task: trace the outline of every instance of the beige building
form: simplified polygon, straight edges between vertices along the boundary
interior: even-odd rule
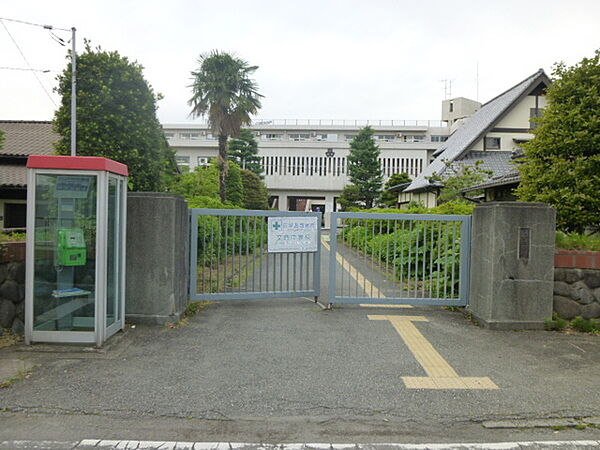
[[[405,172],[415,179],[425,170],[434,153],[447,139],[449,129],[445,122],[437,121],[351,121],[319,120],[288,120],[259,120],[254,122],[250,128],[255,135],[258,144],[264,178],[271,197],[271,206],[283,210],[319,210],[325,212],[335,211],[338,197],[349,182],[347,170],[347,160],[350,142],[364,126],[369,125],[374,129],[374,137],[381,151],[380,164],[385,179],[396,173]],[[207,124],[164,124],[163,129],[171,147],[175,149],[178,164],[193,169],[197,166],[206,164],[217,155],[217,139],[211,133]]]
[[[481,160],[481,169],[492,171],[493,179],[515,172],[511,161],[514,153],[525,142],[533,137],[531,131],[536,125],[532,119],[539,117],[546,104],[545,92],[551,81],[541,68],[540,70],[478,108],[477,102],[462,98],[444,101],[442,118],[450,124],[450,137],[434,154],[435,158],[430,165],[413,180],[399,195],[399,204],[406,204],[412,201],[418,201],[429,207],[436,206],[438,194],[444,183],[435,179],[451,176],[456,167],[462,165],[472,165]]]

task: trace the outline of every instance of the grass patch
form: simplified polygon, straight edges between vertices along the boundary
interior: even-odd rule
[[[171,322],[167,323],[167,327],[171,329],[177,328],[189,325],[189,318],[193,317],[210,305],[213,302],[207,301],[190,301],[187,306],[182,319],[177,322]]]
[[[555,313],[553,313],[552,319],[545,319],[545,329],[549,331],[556,331],[569,333],[578,332],[600,335],[600,322],[596,319],[585,319],[579,316],[570,321],[562,318]]]
[[[192,317],[196,315],[207,307],[213,302],[207,301],[193,301],[188,303],[184,314],[185,318]]]
[[[572,320],[571,325],[574,329],[581,332],[592,333],[600,333],[600,324],[597,320],[593,319],[585,319],[579,316]]]
[[[7,388],[11,386],[18,381],[29,377],[31,373],[31,370],[20,370],[18,374],[11,378],[5,381],[0,383],[0,389]]]
[[[22,232],[21,232],[0,231],[0,242],[7,242],[24,241],[26,238],[26,233]]]
[[[575,233],[566,233],[559,231],[556,234],[556,248],[564,250],[575,250],[596,251],[600,251],[600,235],[587,235]]]
[[[23,339],[23,337],[18,335],[14,335],[11,331],[10,329],[5,329],[4,332],[0,338],[0,349],[4,348],[20,343]]]
[[[560,331],[564,330],[567,326],[568,325],[568,321],[562,318],[555,313],[553,313],[552,319],[546,319],[545,322],[545,329],[549,331]]]

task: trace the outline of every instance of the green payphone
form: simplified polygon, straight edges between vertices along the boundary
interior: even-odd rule
[[[81,266],[86,264],[86,259],[87,255],[86,250],[86,243],[85,245],[83,230],[79,228],[64,228],[58,230],[58,251],[57,253],[59,266]]]

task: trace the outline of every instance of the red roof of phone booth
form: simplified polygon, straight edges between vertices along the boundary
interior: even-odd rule
[[[40,155],[29,155],[26,168],[60,169],[81,170],[86,170],[105,171],[128,177],[128,166],[110,159],[102,157],[74,156]]]

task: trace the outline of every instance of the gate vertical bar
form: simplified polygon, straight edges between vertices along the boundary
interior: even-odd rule
[[[337,252],[337,239],[338,217],[338,213],[332,211],[330,218],[330,244],[329,267],[328,287],[329,301],[330,305],[336,297],[336,282],[337,272],[336,268],[337,262],[336,258]]]
[[[460,265],[460,298],[465,306],[469,304],[470,272],[471,238],[472,217],[468,216],[462,223],[461,230],[460,252],[461,250]]]
[[[323,213],[321,213],[316,217],[318,217],[317,224],[317,250],[315,254],[315,258],[316,258],[313,270],[313,288],[315,292],[315,302],[319,300],[320,294],[321,267],[320,258],[322,245],[321,238],[322,228],[321,230],[322,216]]]
[[[190,214],[191,221],[190,228],[190,285],[189,289],[190,297],[194,297],[197,293],[197,263],[198,227],[198,217],[194,214]]]

